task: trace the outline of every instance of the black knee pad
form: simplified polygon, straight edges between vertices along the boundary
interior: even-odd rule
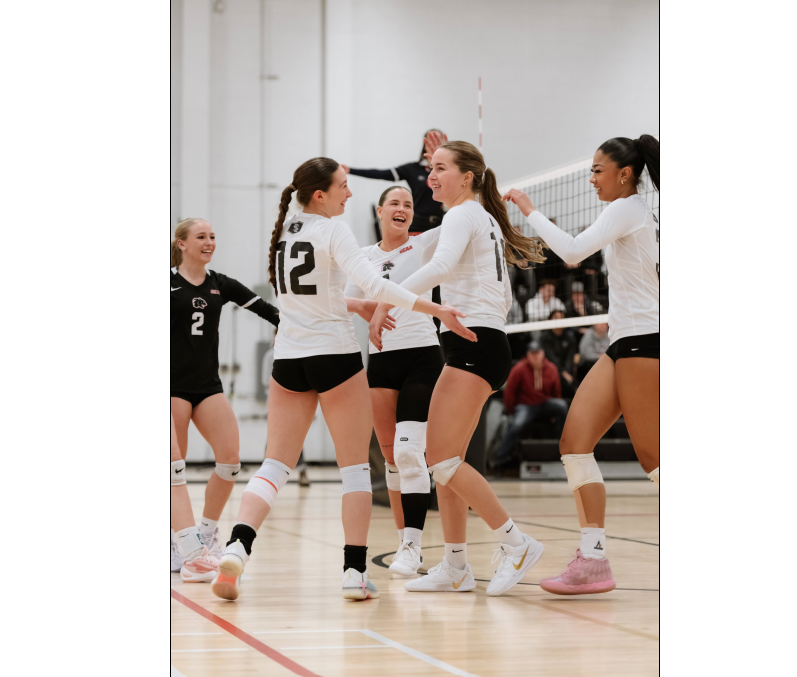
[[[411,383],[403,386],[399,393],[396,411],[396,422],[409,421],[427,422],[430,403],[433,391],[433,386],[421,383]]]

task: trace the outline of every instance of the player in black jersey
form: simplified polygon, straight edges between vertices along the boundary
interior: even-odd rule
[[[191,420],[213,449],[216,462],[215,472],[208,482],[200,531],[201,539],[208,548],[207,558],[202,557],[195,568],[205,567],[212,559],[216,564],[214,571],[186,571],[192,565],[183,565],[183,578],[193,573],[193,580],[212,580],[221,551],[218,536],[217,522],[228,499],[239,471],[239,436],[236,418],[222,388],[218,371],[219,323],[222,306],[231,301],[255,313],[276,326],[279,322],[279,311],[236,280],[205,268],[210,262],[216,247],[215,236],[211,225],[201,218],[185,219],[178,225],[171,246],[170,301],[171,371],[171,409],[183,466],[187,450],[188,425]]]

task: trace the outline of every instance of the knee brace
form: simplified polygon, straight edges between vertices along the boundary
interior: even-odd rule
[[[454,457],[441,462],[434,465],[429,468],[436,482],[444,486],[449,482],[459,467],[464,462],[458,457]]]
[[[368,463],[340,468],[343,486],[343,494],[354,492],[365,492],[372,493],[370,473],[370,467]]]
[[[264,500],[272,507],[279,491],[287,482],[290,471],[290,468],[286,465],[273,459],[266,459],[261,466],[261,467],[249,481],[244,491],[252,492]]]
[[[241,463],[233,464],[227,464],[215,463],[215,473],[222,479],[228,481],[235,481],[236,477],[240,473]]]
[[[649,473],[648,474],[649,479],[653,482],[659,486],[659,469],[657,466],[657,468]]]
[[[185,475],[185,469],[186,465],[184,460],[180,460],[171,462],[171,486],[178,486],[186,484]]]
[[[427,423],[415,421],[401,421],[396,424],[396,431],[394,443],[394,458],[400,474],[400,481],[401,493],[407,494],[414,493],[420,493],[429,494],[431,485],[428,468],[425,459],[426,433]]]
[[[386,467],[386,480],[387,488],[391,491],[400,491],[400,478],[398,466],[390,464],[386,461],[385,465]]]
[[[604,483],[600,470],[594,456],[594,452],[589,454],[566,454],[561,457],[567,474],[569,489],[573,491],[586,484],[591,483]]]

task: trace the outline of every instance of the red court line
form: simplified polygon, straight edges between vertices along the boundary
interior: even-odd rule
[[[174,599],[218,626],[259,652],[301,677],[321,677],[314,673],[261,642],[227,621],[221,618],[172,589],[170,594]]]

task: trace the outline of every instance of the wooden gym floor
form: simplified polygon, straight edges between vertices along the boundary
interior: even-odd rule
[[[608,553],[618,588],[609,594],[572,597],[551,595],[538,588],[539,579],[560,573],[576,552],[580,536],[574,502],[565,482],[497,482],[493,485],[512,518],[546,546],[544,556],[516,587],[503,597],[486,597],[485,588],[496,566],[490,562],[496,542],[489,528],[472,512],[468,528],[469,560],[479,585],[470,593],[407,593],[402,586],[405,579],[393,578],[386,567],[399,541],[389,508],[374,506],[369,536],[368,572],[381,594],[380,599],[351,603],[340,598],[343,534],[340,518],[341,484],[327,481],[302,488],[292,481],[281,492],[275,509],[259,531],[237,603],[214,598],[207,584],[183,584],[178,574],[171,574],[171,676],[296,675],[333,677],[554,675],[587,677],[658,675],[659,561],[659,488],[648,481],[607,481]],[[438,512],[430,512],[424,529],[424,571],[442,560],[443,542]],[[219,526],[225,540],[233,523],[245,484],[237,483]],[[204,484],[188,484],[196,517],[201,514]],[[310,468],[310,479],[339,479],[336,468]]]

